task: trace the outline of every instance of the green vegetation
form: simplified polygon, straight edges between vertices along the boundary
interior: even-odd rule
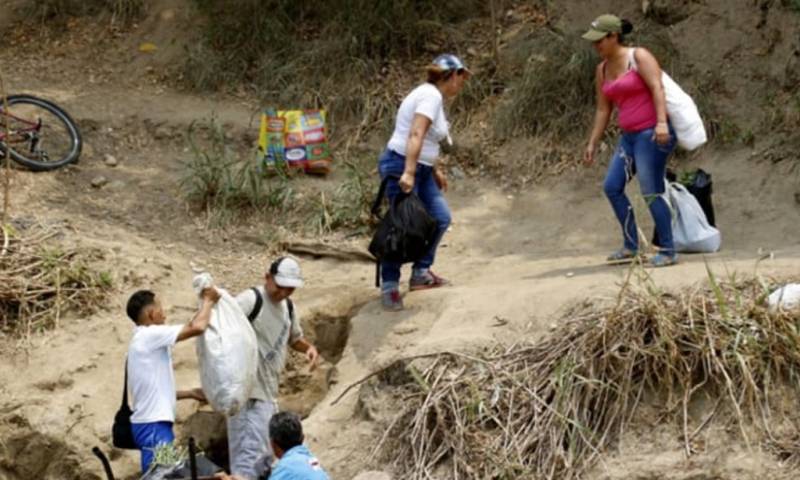
[[[265,172],[248,153],[243,156],[232,148],[221,125],[213,117],[210,121],[194,123],[189,129],[188,138],[191,156],[185,163],[181,187],[184,197],[196,210],[205,212],[211,225],[224,226],[254,212],[269,216],[284,226],[304,229],[315,234],[323,234],[342,229],[364,231],[371,222],[369,211],[376,189],[377,179],[371,167],[375,161],[374,155],[355,156],[341,164],[345,178],[334,184],[309,178],[305,179],[311,188],[301,192],[295,186],[295,173],[279,166]]]
[[[311,199],[310,205],[303,207],[309,210],[309,226],[314,233],[323,234],[342,229],[358,234],[367,233],[373,221],[370,211],[377,189],[377,182],[375,174],[369,169],[354,162],[348,162],[344,164],[346,176],[332,194],[327,194],[322,190],[317,197]],[[374,163],[375,159],[369,155],[368,160]]]
[[[797,13],[800,13],[800,0],[781,0],[782,5]]]
[[[242,160],[226,141],[224,130],[214,118],[204,123],[194,123],[189,127],[188,142],[192,155],[186,164],[181,186],[186,199],[198,209],[208,212],[214,225],[224,225],[241,214],[270,210],[280,210],[289,204],[293,191],[285,170],[276,168],[274,176],[265,179],[254,159]],[[205,132],[208,141],[201,144],[197,131]]]
[[[460,52],[468,38],[465,30],[455,27],[459,22],[486,16],[489,2],[477,0],[462,0],[454,2],[375,0],[334,0],[323,2],[303,0],[234,0],[223,2],[211,0],[194,0],[198,8],[208,19],[202,39],[188,50],[184,77],[192,88],[202,90],[219,89],[229,85],[245,84],[254,87],[265,104],[289,108],[327,108],[334,126],[350,121],[362,122],[372,128],[376,126],[386,127],[384,120],[396,107],[397,100],[387,85],[393,71],[414,72],[436,52],[449,51]]]

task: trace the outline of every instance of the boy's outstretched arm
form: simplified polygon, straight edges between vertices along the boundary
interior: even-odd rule
[[[200,335],[205,331],[210,321],[212,308],[220,298],[219,292],[213,287],[207,287],[202,292],[203,304],[192,320],[184,325],[177,337],[178,342]]]

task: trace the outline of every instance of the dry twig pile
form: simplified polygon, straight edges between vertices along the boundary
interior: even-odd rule
[[[487,479],[530,478],[581,478],[597,457],[612,444],[633,417],[645,391],[663,392],[667,400],[664,408],[680,418],[688,456],[692,439],[707,422],[691,429],[687,406],[700,392],[718,397],[720,406],[734,413],[745,441],[750,442],[744,425],[756,425],[769,436],[769,393],[780,383],[800,393],[800,337],[797,313],[767,311],[764,298],[769,286],[756,279],[717,284],[711,274],[709,285],[669,295],[651,287],[623,290],[616,306],[604,309],[588,303],[572,309],[563,325],[543,342],[496,349],[476,357],[452,353],[435,354],[406,364],[406,379],[389,394],[401,400],[402,409],[389,426],[375,453],[396,464],[401,478],[418,479],[434,478],[433,471],[454,478]]]
[[[101,304],[111,286],[111,279],[108,273],[94,271],[90,266],[94,253],[79,249],[64,249],[52,240],[59,235],[59,230],[38,226],[19,231],[7,226],[0,233],[0,331],[25,336],[37,331],[58,326],[62,316],[67,310],[83,314],[92,312]]]

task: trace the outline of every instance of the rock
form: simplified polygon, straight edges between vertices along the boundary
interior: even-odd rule
[[[388,473],[380,471],[366,471],[358,474],[353,480],[392,480],[391,476]]]
[[[104,160],[105,165],[110,167],[114,167],[118,166],[118,161],[113,155],[107,154],[106,153]]]
[[[403,335],[407,335],[416,332],[418,329],[418,327],[411,325],[407,326],[399,326],[394,328],[394,334],[402,336]]]
[[[110,183],[109,183],[108,187],[115,190],[119,190],[124,188],[126,187],[126,183],[122,181],[117,180]]]
[[[91,180],[91,186],[94,188],[101,188],[107,184],[108,183],[108,179],[106,177],[102,176],[98,176]]]
[[[466,175],[463,169],[458,166],[459,165],[455,165],[450,168],[450,173],[454,179],[459,180],[460,180],[464,179]]]
[[[155,130],[154,135],[155,140],[162,140],[172,138],[173,134],[172,130],[168,127],[164,126],[160,126]]]

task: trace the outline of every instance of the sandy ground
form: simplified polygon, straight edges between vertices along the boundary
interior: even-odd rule
[[[38,74],[36,58],[2,58],[19,63],[19,69],[4,72],[10,91],[35,93],[58,101],[79,121],[87,142],[81,164],[49,174],[14,171],[11,213],[18,218],[67,221],[72,229],[68,239],[101,249],[118,287],[103,310],[88,318],[70,318],[59,330],[33,336],[25,343],[11,337],[0,340],[0,466],[0,480],[101,478],[100,466],[89,451],[95,444],[110,452],[117,478],[136,478],[138,454],[110,449],[110,426],[120,398],[124,357],[132,326],[122,310],[127,297],[137,288],[152,288],[163,294],[170,322],[184,322],[192,314],[191,265],[207,266],[223,287],[236,291],[258,283],[273,254],[262,243],[277,227],[257,218],[232,232],[209,229],[201,217],[191,214],[178,194],[178,180],[188,154],[182,133],[191,121],[215,114],[241,146],[252,145],[256,104],[245,96],[191,96],[166,87],[155,80],[168,58],[151,71],[134,47],[149,35],[165,43],[164,29],[151,22],[180,22],[181,16],[159,14],[131,38],[110,48],[103,44],[72,53],[78,59],[71,63],[67,46],[55,47],[54,68]],[[297,293],[296,305],[309,335],[323,345],[331,361],[313,375],[300,363],[293,363],[281,400],[284,407],[303,411],[309,443],[334,478],[348,479],[372,467],[367,456],[378,434],[376,424],[360,414],[356,390],[331,404],[347,387],[375,369],[403,356],[442,350],[469,350],[494,342],[539,338],[553,327],[567,306],[582,299],[615,295],[626,275],[626,268],[606,266],[602,259],[620,244],[620,234],[602,190],[603,164],[590,168],[574,168],[560,177],[520,192],[504,190],[489,179],[469,178],[453,184],[448,196],[455,220],[437,256],[436,271],[454,282],[449,288],[405,295],[406,311],[386,314],[379,308],[372,264],[302,258],[308,287]],[[705,280],[707,263],[719,277],[737,274],[792,276],[800,270],[800,209],[796,203],[797,174],[786,162],[775,164],[762,160],[754,148],[702,152],[678,168],[702,167],[713,174],[717,220],[723,235],[723,251],[709,256],[685,255],[678,266],[651,271],[653,282],[668,290]],[[605,455],[591,478],[741,479],[789,476],[775,458],[757,448],[707,439],[713,447],[687,461],[669,426],[649,425],[645,413],[641,428],[624,435],[617,450]],[[199,384],[192,342],[175,348],[175,370],[179,389]],[[643,232],[650,232],[653,226],[633,183],[631,191]],[[200,409],[193,401],[179,404],[178,429]],[[86,64],[98,52],[103,52],[103,66],[76,72],[74,64]],[[101,174],[110,181],[103,189],[91,189],[90,181]],[[103,162],[107,154],[117,157],[120,166],[111,168]],[[136,67],[137,75],[122,75],[126,63]],[[162,2],[165,11],[178,2]]]
[[[306,259],[302,262],[309,286],[296,294],[299,313],[308,322],[343,316],[362,305],[351,321],[350,334],[340,360],[334,367],[327,365],[313,395],[302,391],[292,400],[307,409],[320,400],[305,422],[311,446],[336,478],[350,478],[367,467],[365,454],[374,440],[375,425],[356,414],[358,394],[350,393],[334,407],[330,403],[348,386],[377,367],[403,356],[449,349],[469,350],[494,341],[509,342],[520,336],[538,338],[549,330],[566,306],[580,299],[615,295],[628,270],[603,264],[604,255],[617,246],[617,231],[608,206],[600,192],[601,166],[562,179],[556,186],[513,195],[472,179],[456,185],[449,195],[455,219],[437,258],[437,270],[454,282],[449,288],[405,295],[406,311],[386,314],[380,308],[371,285],[374,271],[370,264]],[[73,318],[61,330],[34,337],[26,350],[12,349],[13,341],[6,341],[6,360],[0,370],[0,401],[5,418],[28,424],[24,429],[61,439],[91,471],[100,473],[88,450],[95,444],[108,446],[110,421],[119,403],[123,359],[132,324],[123,315],[123,303],[135,285],[124,282],[104,311],[90,318]],[[721,253],[705,256],[685,255],[678,266],[651,271],[654,282],[665,289],[688,285],[706,279],[706,261],[719,276],[755,273],[757,259],[769,252],[773,257],[758,264],[758,274],[783,276],[796,274],[800,265],[797,212],[789,182],[773,167],[754,163],[742,152],[704,159],[701,165],[714,173],[717,208],[725,246]],[[158,236],[112,222],[99,222],[82,207],[48,204],[47,214],[32,210],[34,186],[52,183],[52,177],[18,172],[16,185],[29,185],[16,199],[17,212],[43,218],[68,218],[82,242],[104,249],[118,279],[133,273],[141,287],[151,287],[164,294],[170,322],[187,320],[193,307],[190,263],[207,265],[223,285],[235,291],[255,283],[270,258],[259,245],[238,244],[229,248],[195,239],[159,241]],[[685,463],[678,443],[667,449],[655,438],[650,449],[642,449],[642,437],[634,437],[635,448],[623,446],[604,463],[603,478],[623,478],[630,466],[645,463],[649,471],[682,470],[704,472],[720,468],[724,478],[750,478],[776,462],[767,455],[758,462],[737,462],[740,451],[723,449],[709,455],[708,461],[694,466]],[[175,366],[179,388],[198,385],[193,344],[176,347]],[[124,477],[135,473],[136,453],[114,452],[114,468]],[[105,202],[121,203],[137,191],[102,192]],[[191,401],[179,407],[179,423],[190,417],[198,407]],[[757,200],[763,183],[779,186],[765,200]],[[750,192],[739,182],[745,170],[754,181]],[[642,228],[649,232],[650,221],[645,214]],[[204,230],[190,223],[182,228]]]

